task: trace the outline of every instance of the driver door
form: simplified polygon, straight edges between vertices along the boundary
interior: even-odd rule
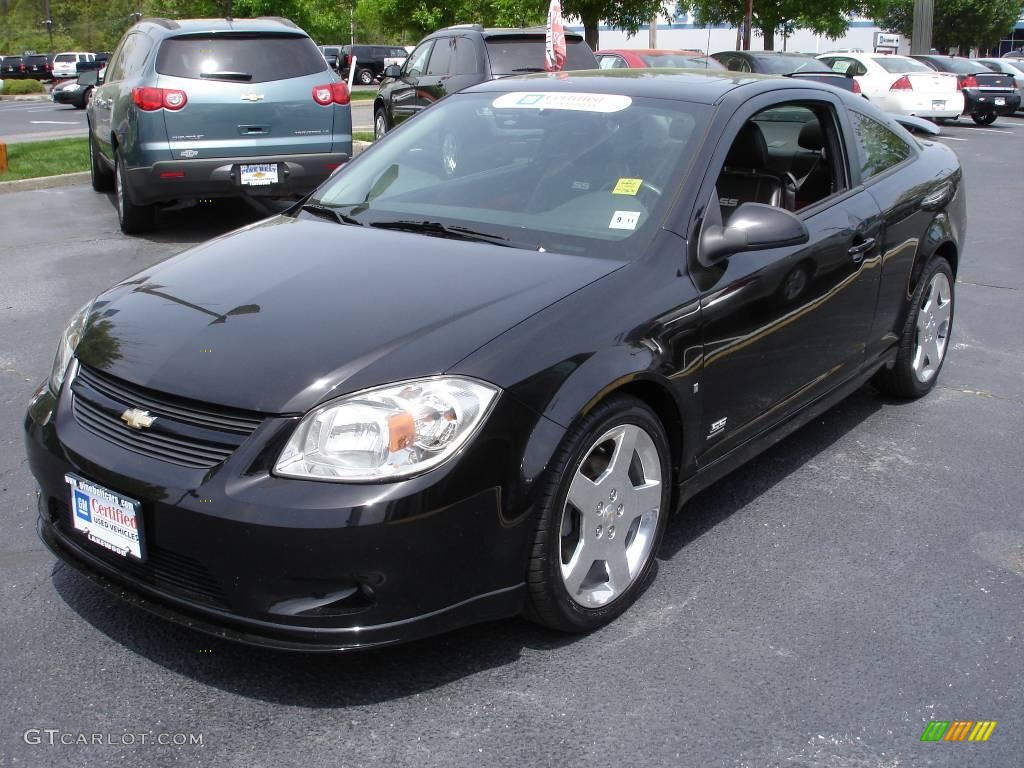
[[[428,61],[436,40],[427,40],[417,47],[406,61],[402,69],[402,74],[392,87],[391,95],[392,117],[395,125],[399,124],[419,111],[420,107],[417,91],[420,86],[420,79],[425,75]]]
[[[703,369],[699,378],[703,411],[701,463],[707,465],[811,402],[859,371],[873,319],[878,288],[881,211],[863,187],[851,189],[839,101],[829,96],[786,102],[777,92],[754,100],[741,108],[725,131],[701,194],[707,205],[703,222],[726,221],[743,203],[754,202],[788,209],[800,219],[810,234],[807,244],[737,253],[707,268],[692,261],[691,274],[700,292],[704,347]],[[786,166],[814,146],[820,146],[820,161],[811,176],[796,179]]]

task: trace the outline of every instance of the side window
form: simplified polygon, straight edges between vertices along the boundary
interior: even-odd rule
[[[451,70],[453,74],[465,75],[470,74],[479,74],[481,70],[477,48],[470,39],[463,37],[459,37],[454,40],[455,51],[454,54],[454,65]]]
[[[425,74],[427,61],[435,41],[430,40],[417,47],[408,58],[404,66],[404,74],[412,76]]]
[[[837,124],[832,107],[827,104],[780,104],[761,111],[745,123],[733,141],[716,184],[723,221],[727,222],[732,213],[742,204],[750,202],[771,205],[795,212],[814,205],[846,188],[846,174],[839,147]]]
[[[850,111],[859,157],[861,177],[864,181],[901,163],[911,156],[912,150],[906,142],[884,125],[859,113]]]
[[[122,77],[127,79],[136,76],[141,73],[147,58],[153,46],[153,42],[148,36],[141,34],[132,35],[134,39],[131,51],[124,56],[123,63],[123,72]]]
[[[451,59],[453,39],[449,39],[441,38],[435,42],[434,48],[425,74],[437,76],[447,76],[449,71],[449,66]]]
[[[122,65],[125,49],[129,42],[135,35],[132,34],[123,39],[109,60],[105,77],[105,82],[114,82],[122,79]]]

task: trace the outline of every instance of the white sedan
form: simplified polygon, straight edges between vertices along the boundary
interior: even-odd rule
[[[817,57],[836,72],[846,75],[851,74],[860,87],[862,94],[885,112],[931,118],[957,118],[964,110],[964,97],[955,74],[936,72],[920,62],[904,56],[868,53],[828,53]]]

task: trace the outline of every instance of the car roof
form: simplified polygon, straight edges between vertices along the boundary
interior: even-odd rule
[[[159,36],[174,36],[184,34],[195,34],[231,31],[236,32],[282,32],[296,34],[306,34],[290,20],[274,17],[260,17],[236,19],[218,18],[169,20],[160,18],[142,19],[135,28],[155,33]]]
[[[603,48],[594,53],[608,54],[606,53],[626,53],[650,55],[657,55],[661,54],[672,55],[684,54],[694,56],[698,55],[702,56],[706,55],[701,51],[693,49],[678,49],[626,48]]]
[[[811,81],[774,76],[711,70],[701,71],[674,69],[649,68],[645,69],[579,70],[557,73],[557,77],[544,73],[503,78],[489,81],[467,88],[464,92],[554,91],[575,91],[677,100],[712,105],[737,88],[749,88],[752,96],[765,91],[799,89],[836,95],[836,88]]]
[[[500,36],[521,36],[525,37],[546,36],[547,30],[545,26],[527,27],[493,27],[485,28],[478,24],[465,24],[446,27],[427,35],[424,39],[470,33],[476,33],[486,38]],[[566,30],[564,36],[575,43],[584,39],[581,34]]]

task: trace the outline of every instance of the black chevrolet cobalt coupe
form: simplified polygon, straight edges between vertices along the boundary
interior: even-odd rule
[[[115,285],[77,312],[61,339],[51,375],[32,398],[26,421],[29,462],[40,487],[40,534],[57,556],[147,610],[198,629],[246,642],[293,649],[340,650],[405,641],[466,624],[521,613],[560,631],[587,631],[609,622],[631,605],[652,569],[669,515],[694,494],[871,379],[886,394],[917,398],[933,388],[950,344],[956,274],[964,240],[965,194],[958,160],[945,146],[916,138],[864,100],[824,85],[727,73],[624,72],[501,79],[454,95],[388,135],[290,211],[199,246]]]

